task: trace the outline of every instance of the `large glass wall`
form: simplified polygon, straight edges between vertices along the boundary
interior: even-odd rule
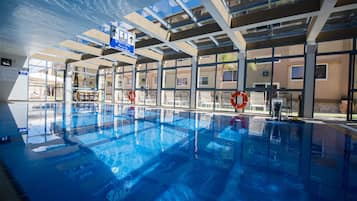
[[[315,86],[314,109],[314,118],[337,120],[346,120],[348,107],[348,91],[350,59],[350,53],[352,49],[352,38],[347,40],[341,40],[318,43],[315,71]]]
[[[98,72],[98,90],[99,96],[98,100],[100,101],[104,101],[111,102],[113,97],[113,89],[114,85],[113,80],[113,69],[111,68],[107,68],[105,69],[100,69]]]
[[[125,65],[127,66],[122,66],[116,67],[115,74],[115,95],[114,93],[115,102],[118,103],[130,104],[130,102],[128,98],[127,97],[128,93],[133,89],[133,65]]]
[[[238,52],[229,52],[231,53],[226,53],[211,55],[200,56],[198,59],[198,65],[197,88],[197,108],[205,110],[226,111],[235,111],[230,102],[231,95],[235,92],[237,88],[238,74],[239,73],[238,66]]]
[[[96,101],[98,100],[97,89],[98,89],[97,82],[97,74],[98,70],[97,69],[93,69],[81,67],[73,67],[72,80],[73,96],[73,100],[76,101]]]
[[[283,102],[282,111],[285,115],[292,116],[296,116],[301,113],[302,105],[302,97],[304,78],[304,45],[300,45],[286,46],[280,47],[261,49],[247,51],[246,79],[245,82],[246,91],[248,92],[249,100],[248,106],[245,111],[248,112],[269,114],[271,110],[271,104],[273,99],[281,99]]]
[[[161,101],[163,106],[169,107],[182,108],[190,108],[190,98],[191,94],[190,92],[191,82],[192,58],[182,58],[184,59],[171,60],[163,61],[162,82]]]
[[[136,87],[135,85],[136,93],[136,103],[140,105],[156,105],[157,103],[157,89],[158,85],[157,85],[158,63],[156,62],[151,62],[153,63],[138,64],[136,67]]]
[[[30,101],[63,101],[63,97],[64,91],[63,89],[64,85],[64,75],[65,65],[60,63],[55,63],[48,61],[41,60],[35,59],[30,59],[28,67],[29,69],[29,86],[28,90],[29,96],[28,96]]]

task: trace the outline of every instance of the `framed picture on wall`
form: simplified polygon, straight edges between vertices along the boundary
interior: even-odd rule
[[[188,79],[186,78],[177,78],[177,86],[184,86],[188,85]]]

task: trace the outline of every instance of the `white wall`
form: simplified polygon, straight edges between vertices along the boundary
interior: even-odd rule
[[[22,76],[19,76],[19,71],[23,70],[24,65],[26,61],[26,56],[15,55],[11,55],[4,53],[0,53],[0,58],[7,58],[12,60],[12,65],[11,67],[1,66],[0,64],[0,102],[5,102],[9,100],[27,100],[27,92],[28,88],[27,83],[27,75],[26,77]]]

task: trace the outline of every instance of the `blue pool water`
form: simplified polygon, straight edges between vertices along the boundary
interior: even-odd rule
[[[0,143],[0,164],[12,181],[18,192],[23,198],[36,201],[60,201],[83,200],[89,201],[114,200],[162,201],[247,200],[301,200],[357,200],[357,135],[338,127],[322,124],[300,123],[278,123],[266,121],[265,118],[253,117],[234,118],[230,116],[215,115],[211,114],[127,106],[98,104],[79,104],[75,105],[22,103],[21,104],[0,105],[0,137],[6,136],[10,138]]]

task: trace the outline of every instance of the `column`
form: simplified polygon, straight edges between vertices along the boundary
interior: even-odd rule
[[[302,111],[303,113],[303,117],[308,118],[312,118],[313,116],[314,95],[315,85],[315,73],[316,53],[317,45],[315,44],[308,44],[307,46],[306,44],[305,57],[305,67],[304,80],[303,101],[303,106]]]
[[[65,77],[64,90],[64,97],[65,103],[67,103],[71,104],[73,99],[72,96],[73,96],[72,83],[72,70],[68,63],[67,65],[66,63]]]
[[[191,79],[191,86],[190,91],[191,89],[190,105],[190,109],[196,109],[196,97],[197,79],[197,61],[198,56],[194,56],[193,58],[192,56],[192,62]]]
[[[116,82],[115,77],[115,72],[116,68],[114,65],[112,68],[112,102],[114,105],[115,101],[115,80]]]
[[[162,77],[162,61],[159,61],[158,64],[157,80],[157,106],[161,106],[161,95],[162,81],[161,83]]]
[[[136,66],[137,65],[133,64],[132,77],[132,86],[131,90],[134,91],[135,91],[136,85]]]
[[[65,76],[64,89],[64,103],[65,110],[63,114],[63,120],[65,125],[66,131],[70,131],[71,130],[72,118],[71,118],[73,94],[72,83],[72,69],[70,65],[68,64],[66,64]]]
[[[246,68],[245,69],[246,61],[246,51],[242,50],[242,52],[239,52],[238,55],[239,62],[238,65],[238,75],[237,90],[240,91],[244,91],[245,74]]]

